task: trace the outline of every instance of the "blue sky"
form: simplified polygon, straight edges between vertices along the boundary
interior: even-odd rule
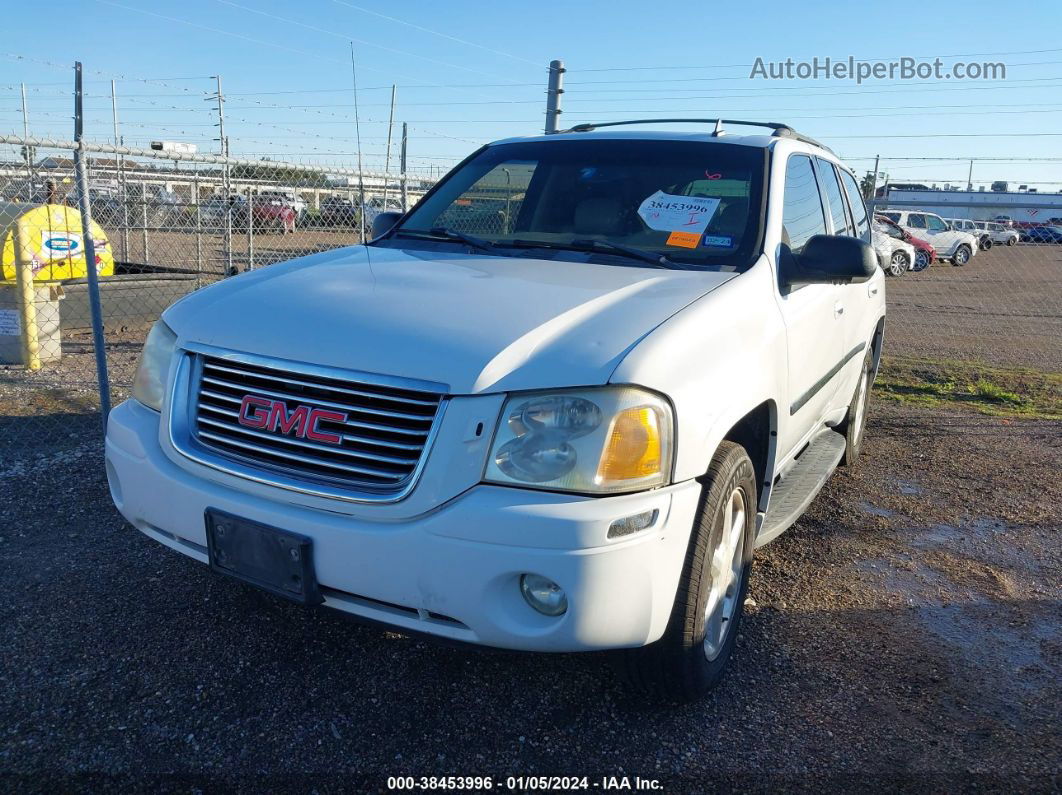
[[[0,50],[0,131],[21,133],[19,82],[26,82],[32,133],[69,139],[71,132],[70,62],[80,58],[87,69],[87,136],[111,139],[110,79],[116,78],[121,132],[133,146],[158,138],[195,141],[202,151],[217,151],[216,106],[206,99],[220,73],[226,97],[226,128],[234,155],[347,165],[357,160],[349,41],[357,57],[362,147],[366,164],[377,169],[383,162],[391,84],[397,84],[396,122],[409,121],[411,165],[419,171],[444,169],[483,141],[541,131],[547,63],[561,57],[567,66],[564,122],[650,116],[729,116],[787,122],[827,143],[862,172],[878,153],[893,179],[966,183],[968,163],[894,158],[998,158],[975,164],[974,179],[1041,183],[1040,190],[1062,190],[1062,134],[1058,124],[1062,81],[1062,5],[1040,4],[1033,16],[991,1],[922,3],[910,14],[891,4],[802,3],[797,14],[791,2],[664,4],[615,0],[608,2],[379,2],[375,0],[180,0],[60,0],[45,5],[19,4],[5,11],[5,44]],[[860,59],[943,58],[946,66],[956,61],[1003,61],[1007,66],[1006,81],[841,81],[750,81],[752,62],[850,56]]]

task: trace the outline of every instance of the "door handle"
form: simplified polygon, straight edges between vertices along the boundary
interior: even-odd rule
[[[844,307],[840,302],[836,302],[834,306],[834,317],[838,318],[842,316],[844,312]]]

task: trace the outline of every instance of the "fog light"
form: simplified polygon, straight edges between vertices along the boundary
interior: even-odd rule
[[[659,511],[655,509],[653,510],[644,512],[613,521],[610,526],[607,535],[608,538],[614,538],[621,537],[635,533],[650,527],[656,521]]]
[[[537,611],[551,617],[559,616],[566,612],[568,605],[566,594],[562,588],[550,579],[534,574],[522,574],[520,580],[520,586],[522,594],[529,605]]]

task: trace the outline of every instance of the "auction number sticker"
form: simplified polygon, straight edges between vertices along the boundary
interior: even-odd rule
[[[659,231],[688,233],[699,236],[704,232],[719,206],[720,199],[714,198],[670,195],[658,190],[642,202],[638,210],[639,215],[649,228]]]

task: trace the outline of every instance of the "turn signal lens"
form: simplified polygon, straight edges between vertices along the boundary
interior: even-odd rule
[[[596,480],[599,484],[614,481],[635,480],[652,477],[662,471],[661,421],[656,409],[649,406],[641,406],[622,410],[613,420],[600,461]]]

